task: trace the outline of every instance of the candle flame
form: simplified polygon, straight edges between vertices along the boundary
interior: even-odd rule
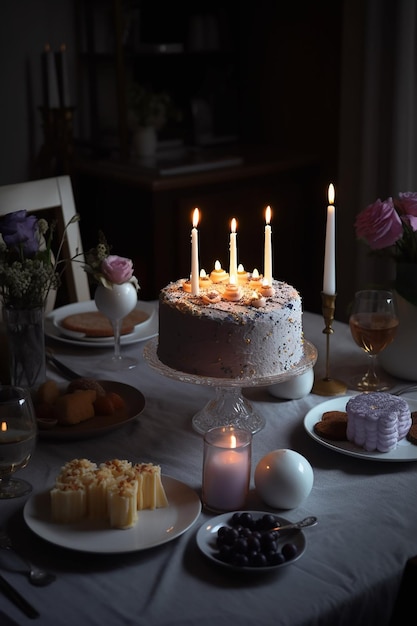
[[[201,269],[200,272],[200,276],[201,278],[205,278],[207,275],[205,270],[203,269]]]
[[[329,185],[328,192],[328,200],[329,204],[334,204],[335,196],[335,191],[334,186],[332,183]]]
[[[270,225],[271,215],[271,207],[268,205],[266,209],[265,217],[266,221],[266,224]]]
[[[1,432],[6,432],[8,429],[7,423],[3,421],[1,424]]]
[[[235,233],[236,231],[237,223],[235,218],[233,218],[231,222],[231,229],[232,233]]]
[[[230,447],[232,448],[236,448],[237,444],[236,437],[235,435],[231,435],[230,443]]]
[[[238,267],[238,272],[240,273],[244,273],[245,269],[244,271],[244,267],[243,264],[239,264]]]
[[[254,278],[258,279],[259,277],[259,271],[255,268],[252,273],[252,278]]]
[[[219,261],[217,259],[215,262],[215,266],[214,266],[216,271],[222,270],[221,269],[221,265]]]
[[[193,214],[193,227],[196,228],[197,228],[199,221],[199,209],[197,208],[195,208]]]

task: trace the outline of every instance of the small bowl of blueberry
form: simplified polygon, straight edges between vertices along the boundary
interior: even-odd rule
[[[201,552],[212,561],[220,565],[239,571],[262,572],[271,571],[293,563],[304,553],[306,546],[305,534],[299,529],[279,532],[279,527],[290,524],[289,520],[271,513],[256,511],[238,511],[220,515],[204,523],[197,532],[196,541]]]

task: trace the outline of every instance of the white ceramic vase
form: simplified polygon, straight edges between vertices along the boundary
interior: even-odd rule
[[[98,285],[95,294],[95,302],[99,310],[111,320],[120,320],[133,310],[137,303],[137,293],[136,289],[132,283],[128,282],[118,285],[114,283],[112,288],[107,288],[103,285]]]
[[[155,156],[157,148],[157,132],[154,126],[149,126],[147,127],[139,127],[133,137],[133,148],[135,155],[141,158],[145,157],[146,158]]]
[[[398,309],[399,325],[393,343],[383,350],[378,357],[379,363],[387,373],[395,377],[412,381],[417,381],[417,307],[396,293],[396,297]]]

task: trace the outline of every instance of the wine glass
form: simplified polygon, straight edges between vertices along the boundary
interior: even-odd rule
[[[134,368],[137,364],[138,360],[134,358],[121,355],[121,324],[124,317],[135,309],[137,302],[137,290],[131,282],[126,282],[121,284],[113,284],[111,289],[99,284],[95,292],[95,302],[97,307],[109,320],[112,326],[114,335],[114,353],[110,360],[107,360],[102,363],[103,368],[113,371],[117,371]]]
[[[392,385],[388,382],[380,378],[376,371],[376,363],[377,357],[394,339],[399,322],[394,294],[388,290],[379,290],[375,289],[358,291],[355,295],[352,309],[349,320],[349,324],[352,336],[356,344],[363,349],[369,358],[368,371],[363,375],[357,377],[352,380],[353,387],[361,391],[381,391],[388,390]]]
[[[29,390],[10,385],[0,386],[0,499],[9,499],[25,495],[33,489],[27,481],[11,476],[17,471],[27,465],[35,447],[37,434],[37,424],[35,411]]]

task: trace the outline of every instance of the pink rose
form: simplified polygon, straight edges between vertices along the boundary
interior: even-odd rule
[[[120,284],[130,281],[133,275],[133,264],[130,259],[114,255],[110,255],[104,259],[101,264],[101,271],[105,278],[111,283]]]
[[[403,231],[402,222],[395,209],[392,198],[389,198],[383,202],[379,199],[359,213],[356,219],[355,224],[356,233],[358,238],[366,240],[371,249],[382,249],[393,245],[402,237]]]
[[[417,231],[417,193],[413,192],[405,192],[403,193],[399,193],[399,198],[396,202],[396,206],[402,220],[409,224],[413,231]]]

